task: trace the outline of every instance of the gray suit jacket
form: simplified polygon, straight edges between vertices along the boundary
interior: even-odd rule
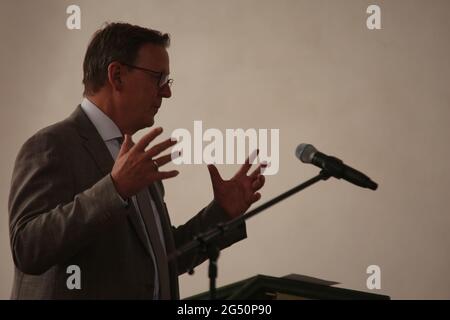
[[[117,194],[110,175],[113,160],[104,142],[79,105],[69,118],[39,131],[24,144],[17,157],[12,178],[9,202],[10,240],[15,269],[12,299],[152,299],[154,288],[154,267],[143,229],[139,223],[137,213],[132,205],[125,207]],[[172,227],[163,198],[165,192],[161,182],[150,186],[153,195],[156,187],[160,196],[155,201],[160,213],[168,254],[211,226],[228,219],[222,208],[214,201],[185,224],[177,228]],[[178,276],[188,270],[196,260],[193,255],[169,262],[170,284],[173,299],[179,299]],[[71,265],[78,265],[81,271],[81,289],[68,289],[66,282],[69,276],[66,269]],[[224,248],[246,237],[245,224],[239,229],[220,240],[220,247]],[[205,260],[205,256],[200,256],[196,264]]]

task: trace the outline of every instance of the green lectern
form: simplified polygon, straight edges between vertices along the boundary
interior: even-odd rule
[[[284,277],[275,277],[264,275],[256,275],[256,276],[243,280],[218,288],[216,292],[217,299],[224,300],[303,300],[320,299],[347,300],[351,299],[368,300],[389,300],[389,296],[347,289],[335,287],[331,286],[337,282],[331,282],[298,275],[292,275]],[[186,298],[188,300],[205,300],[209,299],[209,292],[203,292],[203,293]]]

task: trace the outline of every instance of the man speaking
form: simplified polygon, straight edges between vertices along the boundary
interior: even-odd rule
[[[130,137],[139,130],[153,126],[155,114],[161,110],[163,98],[171,98],[171,84],[168,52],[169,36],[158,31],[123,23],[110,23],[95,33],[87,49],[83,65],[84,98],[69,118],[41,130],[25,142],[16,159],[9,198],[10,240],[15,269],[12,299],[179,299],[178,276],[207,258],[187,255],[175,260],[167,259],[175,250],[218,223],[227,221],[245,213],[252,204],[260,198],[258,191],[265,183],[260,166],[250,173],[251,161],[247,160],[231,180],[223,180],[214,165],[208,165],[215,199],[184,225],[173,228],[166,208],[162,180],[177,177],[178,171],[164,171],[164,165],[171,161],[171,155],[167,150],[177,142],[169,139],[156,144],[153,140],[163,132],[161,127],[152,128],[135,144]],[[245,225],[220,239],[219,248],[224,248],[246,237]],[[73,266],[79,267],[81,279],[79,288],[67,286],[68,269]],[[179,181],[187,185],[189,181]]]

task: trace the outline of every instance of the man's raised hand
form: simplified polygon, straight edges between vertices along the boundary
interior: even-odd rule
[[[176,177],[180,173],[176,170],[168,171],[159,171],[158,168],[171,161],[171,154],[155,157],[178,142],[170,138],[160,143],[156,144],[147,150],[144,149],[158,136],[162,133],[163,129],[159,127],[151,130],[145,135],[135,144],[133,142],[130,136],[127,133],[118,155],[112,169],[111,175],[116,189],[122,198],[128,198],[136,194],[145,187],[155,181]]]

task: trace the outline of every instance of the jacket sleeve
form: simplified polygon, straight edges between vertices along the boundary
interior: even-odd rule
[[[214,199],[213,201],[185,224],[173,229],[175,244],[178,249],[185,244],[193,240],[196,235],[205,232],[214,227],[219,223],[228,221],[230,219],[226,213],[218,203]],[[220,250],[230,246],[235,243],[247,237],[245,222],[242,225],[231,231],[227,232],[223,235],[219,236],[217,244]],[[204,262],[208,257],[202,253],[191,253],[179,257],[177,261],[178,273],[180,275],[186,272],[190,269]]]
[[[36,275],[42,274],[54,265],[63,262],[74,255],[85,246],[104,228],[119,215],[123,204],[115,189],[110,175],[105,176],[89,188],[78,194],[74,194],[72,161],[77,161],[68,157],[65,148],[71,148],[60,141],[58,136],[49,133],[43,134],[38,133],[27,141],[21,149],[16,160],[12,178],[9,200],[9,218],[11,250],[16,267],[24,273]]]

